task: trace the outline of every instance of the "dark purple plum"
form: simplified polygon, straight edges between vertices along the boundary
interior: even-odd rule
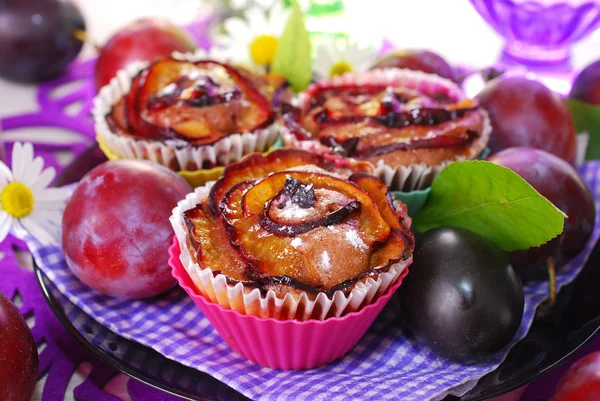
[[[576,132],[569,110],[561,98],[541,83],[526,78],[502,76],[490,81],[478,96],[481,106],[488,110],[493,130],[489,144],[492,152],[497,152],[510,147],[525,146],[541,149],[554,154],[570,163],[574,163],[576,148]]]
[[[432,51],[424,50],[395,50],[386,54],[376,61],[372,68],[406,68],[412,70],[421,71],[438,75],[444,78],[455,80],[455,73],[452,67],[440,56]]]
[[[80,34],[86,29],[82,14],[71,2],[54,0],[3,0],[0,4],[0,76],[11,80],[23,82],[38,82],[48,80],[59,76],[71,62],[78,56],[83,44]]]
[[[599,60],[589,65],[580,72],[575,79],[569,96],[572,98],[589,104],[600,105],[600,60]]]
[[[426,345],[439,355],[448,359],[461,362],[475,362],[480,358],[504,348],[513,338],[521,322],[524,305],[523,286],[510,265],[508,254],[494,244],[480,236],[462,228],[444,227],[426,232],[417,240],[413,264],[398,291],[400,304],[405,322],[418,341]]]
[[[530,184],[542,195],[548,199],[568,216],[565,220],[565,225],[562,238],[556,239],[541,247],[528,251],[515,253],[512,258],[515,268],[525,268],[529,265],[541,262],[545,256],[552,256],[556,265],[560,266],[575,256],[584,248],[592,233],[595,221],[595,210],[594,201],[589,189],[571,165],[558,157],[544,151],[527,147],[518,147],[505,150],[490,157],[490,161],[508,168],[518,174]]]
[[[26,322],[20,314],[17,308],[6,295],[0,292],[0,401],[30,401],[37,381],[39,361],[37,349],[31,332]]]

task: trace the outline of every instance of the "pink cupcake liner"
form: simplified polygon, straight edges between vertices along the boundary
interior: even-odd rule
[[[310,369],[320,367],[344,356],[359,342],[397,289],[408,272],[406,267],[396,282],[375,302],[357,312],[353,312],[339,318],[301,321],[293,320],[279,320],[272,318],[260,318],[250,315],[244,315],[234,310],[226,309],[219,305],[208,301],[199,293],[180,260],[180,246],[175,236],[169,250],[169,264],[172,269],[172,274],[214,327],[225,342],[237,353],[246,359],[263,366],[275,369],[292,370]]]

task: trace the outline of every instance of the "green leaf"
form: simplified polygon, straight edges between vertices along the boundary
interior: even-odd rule
[[[569,109],[575,125],[577,132],[585,131],[589,133],[589,141],[586,156],[586,160],[595,160],[600,159],[600,107],[598,106],[588,104],[572,99],[564,99]]]
[[[517,174],[506,168],[487,161],[465,161],[451,164],[440,173],[433,183],[429,199],[425,207],[413,220],[413,226],[420,232],[443,226],[455,226],[464,228],[476,233],[492,241],[508,252],[542,245],[561,233],[563,229],[565,215]]]
[[[303,16],[297,1],[293,1],[290,15],[283,33],[279,41],[278,48],[271,66],[271,70],[276,73],[284,76],[288,80],[295,91],[299,92],[307,88],[312,78],[311,42],[305,24]]]

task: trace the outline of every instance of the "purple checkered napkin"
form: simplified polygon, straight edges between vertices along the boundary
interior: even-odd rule
[[[32,239],[28,243],[38,265],[68,299],[100,323],[121,336],[152,348],[166,357],[209,374],[251,399],[263,401],[280,400],[393,400],[416,401],[439,400],[448,394],[462,395],[474,386],[478,379],[497,368],[509,352],[510,347],[496,354],[485,363],[473,365],[464,365],[443,360],[405,334],[398,325],[397,311],[389,307],[385,309],[359,344],[344,358],[323,368],[306,371],[277,371],[252,364],[236,354],[224,343],[208,321],[183,291],[171,291],[167,295],[150,300],[121,300],[101,295],[81,283],[70,271],[65,263],[61,249],[54,247],[42,247]],[[536,308],[546,297],[548,292],[547,281],[525,287],[525,309],[522,323],[511,346],[525,336],[532,323]],[[583,267],[600,234],[600,213],[598,213],[593,236],[585,250],[566,266],[557,277],[558,288],[572,281]],[[580,173],[592,191],[598,209],[600,205],[600,162],[589,162],[580,169]]]

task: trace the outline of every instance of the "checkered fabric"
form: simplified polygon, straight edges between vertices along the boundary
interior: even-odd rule
[[[60,248],[42,247],[30,238],[28,243],[38,265],[63,294],[83,311],[118,335],[138,342],[154,349],[166,357],[209,374],[250,398],[263,401],[284,400],[397,400],[414,401],[439,400],[448,394],[461,395],[473,387],[479,378],[494,370],[504,359],[508,353],[510,346],[493,356],[485,363],[469,365],[448,362],[440,358],[408,336],[398,323],[397,311],[390,307],[385,309],[359,344],[344,358],[323,368],[305,371],[283,371],[273,370],[252,364],[236,354],[223,342],[207,320],[182,290],[175,290],[152,300],[121,300],[100,295],[77,280],[67,267]],[[525,336],[533,320],[536,307],[546,298],[548,290],[546,281],[525,287],[525,309],[523,321],[511,346]],[[599,212],[592,238],[584,251],[564,268],[557,278],[559,288],[573,280],[584,265],[600,233],[600,216]],[[593,192],[597,210],[600,206],[600,162],[589,162],[580,169],[580,173]]]

